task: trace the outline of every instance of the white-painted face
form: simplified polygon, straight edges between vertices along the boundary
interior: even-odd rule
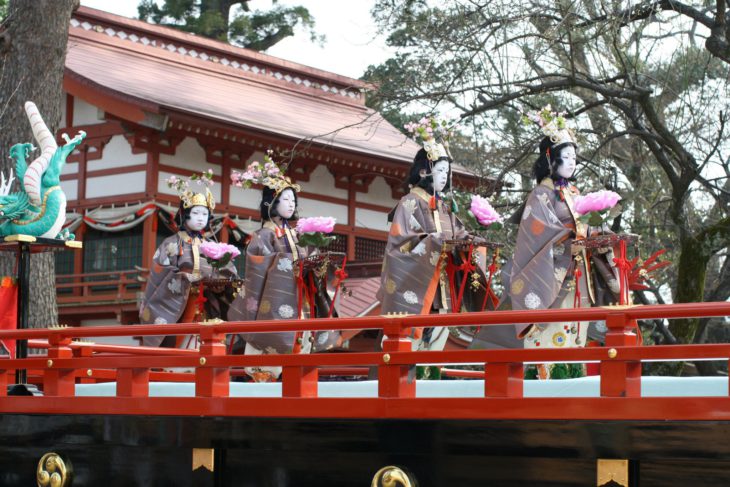
[[[295,195],[293,189],[288,188],[283,190],[278,199],[278,201],[275,209],[277,214],[285,220],[289,220],[294,215],[296,208],[296,202]]]
[[[434,192],[441,192],[445,188],[448,181],[449,173],[449,162],[445,160],[442,160],[435,163],[432,170]]]
[[[187,228],[192,231],[201,232],[205,228],[208,221],[209,211],[207,207],[203,206],[195,206],[191,208],[189,217],[186,223]]]
[[[575,171],[576,167],[576,153],[575,149],[572,145],[568,145],[560,150],[559,156],[562,160],[562,164],[558,166],[556,171],[558,176],[564,178],[568,178],[572,177]]]

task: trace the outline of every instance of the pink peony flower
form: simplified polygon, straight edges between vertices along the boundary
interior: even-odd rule
[[[313,232],[330,233],[334,230],[336,219],[331,217],[312,217],[308,218],[303,218],[299,219],[296,226],[296,230],[300,233],[311,233]]]
[[[612,191],[603,190],[591,193],[584,196],[578,196],[575,200],[575,211],[580,214],[583,215],[593,212],[599,212],[613,208],[621,198],[618,194]]]
[[[230,259],[240,256],[240,250],[234,246],[229,244],[207,241],[200,244],[200,251],[207,259],[214,260],[219,260],[223,258],[228,254],[230,254]]]
[[[497,222],[502,223],[503,219],[490,204],[487,199],[477,195],[473,195],[472,197],[470,209],[477,221],[485,227]]]

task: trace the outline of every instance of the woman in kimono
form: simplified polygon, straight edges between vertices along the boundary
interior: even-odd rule
[[[200,245],[207,240],[205,232],[210,230],[209,224],[215,204],[214,198],[206,187],[206,194],[187,192],[182,194],[178,213],[175,217],[179,230],[176,234],[166,238],[155,252],[143,300],[140,309],[140,322],[145,323],[163,324],[174,323],[187,323],[216,318],[225,319],[230,304],[233,298],[233,289],[229,286],[222,287],[218,284],[208,286],[204,282],[214,276],[214,269],[200,253]],[[184,348],[196,348],[198,342],[191,336],[148,336],[143,339],[143,345]],[[237,276],[236,270],[232,263],[215,272],[215,278],[231,279]],[[202,289],[203,296],[199,296]]]
[[[300,288],[309,286],[298,279],[298,261],[312,255],[312,250],[299,245],[296,231],[289,222],[296,218],[297,196],[300,187],[279,173],[276,177],[270,177],[263,180],[262,201],[260,207],[262,228],[252,234],[246,250],[245,289],[234,301],[228,317],[233,321],[279,320],[329,316],[330,301],[325,288],[326,280],[317,280],[312,300],[307,299],[307,291]],[[278,333],[253,333],[240,335],[245,342],[245,355],[257,355],[271,353],[306,353],[331,349],[338,343],[339,332],[319,332],[315,337],[308,333],[282,332]],[[244,369],[256,382],[275,381],[281,373],[281,367],[252,367]],[[314,303],[315,310],[310,310],[310,302]]]
[[[445,146],[432,138],[424,142],[424,147],[416,154],[407,182],[411,190],[400,201],[394,210],[385,253],[379,294],[381,301],[383,314],[423,314],[452,312],[452,294],[453,286],[446,271],[449,254],[460,252],[454,246],[454,241],[468,242],[471,237],[457,217],[452,213],[442,198],[442,192],[450,188],[451,158]],[[411,335],[414,350],[443,350],[448,336],[448,329],[443,327],[412,330]],[[484,249],[476,247],[474,251],[478,265],[472,272],[479,272],[481,282],[485,283],[483,272],[486,259]],[[464,306],[468,309],[473,301],[481,307],[483,292],[464,291]]]
[[[510,272],[503,271],[505,288],[513,310],[533,309],[587,307],[597,304],[603,304],[615,299],[614,294],[618,292],[617,274],[604,253],[592,253],[573,241],[584,239],[601,230],[592,228],[580,221],[574,209],[574,202],[579,193],[574,183],[577,144],[573,133],[567,129],[555,129],[555,124],[546,124],[551,131],[540,143],[540,154],[533,169],[537,184],[530,194],[522,214]],[[527,348],[585,347],[588,331],[587,322],[567,322],[523,325],[516,325],[516,343]],[[582,366],[566,367],[564,363],[551,366],[538,366],[537,371],[540,378],[581,375]],[[496,342],[494,327],[484,327],[477,338],[477,342]]]

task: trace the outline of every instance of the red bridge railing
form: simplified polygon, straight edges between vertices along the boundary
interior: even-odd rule
[[[468,418],[514,419],[527,418],[714,420],[730,420],[730,397],[641,397],[641,361],[730,360],[730,344],[654,346],[637,346],[636,320],[730,316],[730,302],[625,307],[495,312],[436,315],[348,318],[287,321],[231,322],[210,325],[196,324],[115,326],[1,331],[0,339],[29,339],[34,346],[47,348],[47,355],[0,361],[0,380],[7,382],[10,370],[25,369],[40,371],[44,396],[35,397],[0,397],[0,413],[69,414],[130,414],[317,417]],[[570,349],[469,350],[434,352],[412,352],[407,336],[411,327],[481,325],[605,320],[608,328],[605,347]],[[385,336],[382,352],[252,356],[226,355],[226,335],[241,333],[333,330],[383,329]],[[525,363],[600,362],[600,397],[525,397],[523,376]],[[416,364],[483,364],[484,388],[482,397],[416,397],[416,383],[408,379],[409,369]],[[319,368],[372,367],[378,367],[377,397],[357,398],[319,397]],[[249,366],[283,366],[281,397],[230,397],[231,369]],[[147,349],[143,347],[96,346],[72,341],[77,338],[200,334],[201,344],[199,351]],[[194,397],[150,397],[150,382],[155,380],[156,370],[174,367],[194,368]],[[114,397],[75,397],[75,388],[81,377],[93,375],[95,371],[105,371],[104,377],[117,381]],[[0,384],[0,395],[5,394],[6,384]]]

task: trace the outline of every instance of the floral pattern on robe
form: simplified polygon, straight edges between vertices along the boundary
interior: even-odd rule
[[[295,230],[277,228],[274,223],[267,221],[262,228],[254,232],[246,249],[245,284],[245,291],[236,297],[229,313],[229,320],[236,321],[298,319],[299,300],[295,265],[297,260],[306,257],[311,253],[310,249],[299,246]],[[246,343],[248,351],[252,347],[260,353],[291,353],[294,346],[295,332],[282,332],[280,333],[246,333],[239,335]],[[333,348],[339,339],[339,332],[318,332],[312,343],[306,336],[302,344],[302,352],[307,353],[311,348],[315,351],[323,351]],[[330,305],[329,296],[324,288],[326,284],[321,280],[316,283],[317,289],[315,300],[315,317],[327,317]],[[301,318],[310,318],[309,303],[303,297]]]
[[[572,207],[573,200],[578,194],[577,188],[572,186],[556,190],[551,179],[547,178],[530,193],[521,218],[514,255],[510,263],[503,272],[510,268],[509,277],[504,281],[509,300],[514,310],[556,308],[573,308],[576,290],[580,291],[580,307],[586,307],[615,298],[598,284],[615,279],[616,272],[606,255],[592,254],[585,250],[573,257],[571,248],[573,239],[590,236],[591,229],[577,219]],[[585,346],[588,323],[551,323],[553,324],[515,325],[517,338],[525,340],[523,344],[510,337],[506,337],[507,327],[483,327],[476,341],[499,346],[518,346],[547,348],[570,346]],[[581,276],[576,289],[575,268],[580,270]],[[593,276],[594,267],[601,276]],[[597,302],[597,286],[601,292]]]
[[[436,210],[430,208],[431,195],[421,188],[416,187],[402,198],[396,207],[390,229],[384,258],[380,289],[378,294],[382,304],[382,313],[428,314],[434,312],[450,312],[452,308],[449,284],[446,274],[446,254],[443,249],[445,241],[465,239],[468,235],[462,223],[447,208],[443,201],[437,199]],[[486,256],[483,248],[474,250],[477,256],[478,268],[484,283],[484,267],[486,263]],[[482,300],[468,288],[464,293],[463,303],[467,309],[471,303],[478,302],[480,307]],[[461,283],[460,275],[456,279]]]
[[[193,237],[182,231],[165,239],[158,248],[154,255],[143,299],[140,308],[140,322],[159,324],[178,323],[190,299],[194,299],[198,296],[190,296],[193,285],[185,274],[199,275],[203,279],[213,277],[213,269],[204,257],[200,255],[199,246],[205,240],[198,237]],[[225,319],[233,292],[230,288],[218,293],[204,286],[205,308],[205,317]],[[215,275],[225,278],[238,277],[234,264],[230,262]],[[142,342],[147,346],[160,346],[165,338],[161,336],[147,336]]]

